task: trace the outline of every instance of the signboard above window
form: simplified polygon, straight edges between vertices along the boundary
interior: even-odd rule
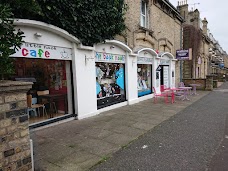
[[[152,64],[153,60],[152,58],[144,57],[138,57],[137,59],[137,63],[140,64]]]
[[[192,60],[192,49],[190,48],[186,50],[177,50],[176,53],[176,59],[181,60]]]
[[[70,48],[60,47],[55,46],[47,45],[32,43],[30,43],[26,42],[22,44],[21,49],[20,49],[14,54],[9,57],[23,57],[28,58],[45,59],[51,59],[68,60],[72,60],[72,52]]]
[[[95,59],[96,62],[100,62],[115,63],[125,63],[125,55],[115,54],[111,54],[103,52],[96,52]]]

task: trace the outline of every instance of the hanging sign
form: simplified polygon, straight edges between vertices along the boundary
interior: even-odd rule
[[[72,58],[72,52],[70,48],[60,47],[55,46],[47,45],[32,43],[30,43],[26,42],[22,44],[21,49],[20,49],[14,54],[9,57],[23,57],[28,58],[45,59],[52,59],[67,60],[71,60]]]
[[[181,60],[191,60],[192,58],[192,49],[190,48],[191,49],[183,50],[177,50],[176,53],[176,59]]]
[[[117,63],[125,63],[125,55],[111,54],[103,52],[96,52],[95,59],[96,62],[102,62]]]
[[[152,64],[153,60],[152,58],[144,57],[138,57],[137,59],[137,63],[140,64]]]
[[[161,70],[161,66],[159,65],[156,70],[156,71],[160,71]]]

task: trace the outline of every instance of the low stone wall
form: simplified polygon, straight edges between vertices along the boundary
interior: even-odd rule
[[[0,81],[0,171],[11,171],[20,170],[26,171],[32,169],[31,157],[30,144],[29,132],[28,125],[29,127],[28,116],[26,111],[27,105],[27,98],[26,93],[31,87],[31,83],[27,83],[14,81]]]
[[[199,84],[200,86],[195,87],[199,90],[205,90],[206,86],[206,79],[182,79],[185,84],[185,86],[189,86],[191,84]]]
[[[219,74],[214,74],[213,76],[213,80],[217,80],[219,82],[225,82],[226,80],[226,74],[218,73]]]
[[[214,87],[214,85],[213,76],[211,75],[207,75],[206,78],[206,86],[205,90],[212,91]]]

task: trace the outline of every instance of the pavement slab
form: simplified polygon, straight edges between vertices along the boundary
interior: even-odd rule
[[[30,134],[34,144],[34,157],[36,170],[53,171],[63,170],[70,171],[76,171],[87,170],[98,163],[106,160],[106,158],[110,157],[124,147],[136,140],[147,132],[159,128],[162,123],[173,118],[179,112],[187,107],[191,108],[192,104],[208,94],[208,91],[198,91],[199,96],[190,96],[191,101],[182,101],[177,99],[174,104],[167,104],[162,100],[155,104],[153,103],[153,99],[146,100],[134,105],[124,106],[110,111],[104,112],[96,116],[81,120],[75,120],[38,130],[33,130]],[[155,146],[159,147],[159,143]]]
[[[228,95],[218,91],[207,94],[203,97],[195,96],[186,104],[186,108],[165,120],[147,132],[138,139],[134,141],[124,148],[115,153],[110,159],[90,169],[92,171],[111,171],[126,170],[159,171],[186,171],[191,170],[204,171],[210,169],[214,171],[224,171],[228,170],[227,159],[227,149],[225,144],[228,143],[224,135],[224,129],[227,128]],[[220,87],[228,90],[228,83],[226,83]],[[161,111],[165,108],[168,110],[167,106],[161,109]]]

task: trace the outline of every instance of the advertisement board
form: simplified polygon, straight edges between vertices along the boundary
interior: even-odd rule
[[[184,50],[177,50],[176,53],[176,59],[179,60],[192,60],[192,49],[190,48],[186,50],[182,49]]]

